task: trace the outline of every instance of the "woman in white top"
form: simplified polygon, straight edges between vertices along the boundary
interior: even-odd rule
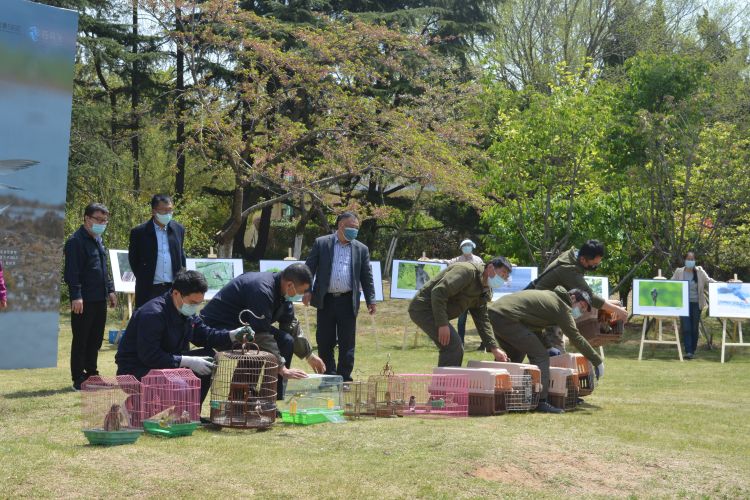
[[[700,317],[702,309],[706,307],[706,299],[707,283],[717,281],[710,277],[701,266],[696,266],[695,257],[695,253],[690,251],[685,254],[684,260],[685,266],[680,268],[676,269],[671,279],[674,280],[686,280],[689,284],[688,288],[689,292],[689,316],[681,317],[681,327],[684,346],[686,354],[686,359],[693,359],[697,346],[699,334],[699,327]]]
[[[460,247],[462,254],[448,261],[448,266],[460,262],[471,262],[479,264],[483,264],[483,260],[479,257],[473,254],[473,250],[476,248],[476,244],[470,239],[466,239],[461,242]],[[457,331],[463,343],[465,337],[465,333],[468,311],[466,311],[458,317]],[[481,344],[478,350],[484,350]]]

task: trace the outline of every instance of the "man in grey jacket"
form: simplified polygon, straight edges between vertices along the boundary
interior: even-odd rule
[[[311,292],[307,292],[303,298],[303,304],[317,307],[317,322],[316,339],[319,353],[326,367],[326,374],[340,374],[345,381],[350,381],[354,365],[356,322],[360,301],[360,286],[363,290],[369,313],[374,314],[376,309],[375,300],[375,292],[368,247],[356,240],[360,221],[355,213],[343,212],[336,219],[336,231],[332,234],[317,238],[305,263],[316,278]],[[339,355],[338,366],[335,361],[334,348],[338,342]]]

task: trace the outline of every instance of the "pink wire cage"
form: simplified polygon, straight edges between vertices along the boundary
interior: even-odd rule
[[[114,377],[104,377],[97,375],[88,378],[81,384],[82,418],[83,430],[95,430],[116,431],[140,428],[143,424],[141,399],[142,385],[133,375],[122,375]]]
[[[404,381],[404,396],[405,406],[403,416],[433,417],[468,417],[469,399],[469,376],[461,374],[399,374]]]
[[[142,400],[143,408],[143,418],[147,419],[165,410],[171,409],[171,413],[178,417],[184,416],[189,417],[189,421],[194,422],[199,421],[201,409],[200,399],[201,381],[190,369],[180,368],[178,369],[154,369],[142,378],[143,394]]]

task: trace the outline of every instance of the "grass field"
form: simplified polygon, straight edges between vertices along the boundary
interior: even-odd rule
[[[55,369],[0,371],[0,496],[6,498],[29,497],[61,497],[244,498],[259,494],[265,498],[372,498],[623,497],[750,498],[750,448],[747,382],[750,378],[750,351],[737,351],[727,364],[718,363],[718,352],[699,349],[696,360],[679,363],[674,348],[658,346],[646,350],[643,361],[637,362],[637,325],[630,326],[624,343],[606,349],[606,373],[599,386],[579,410],[562,415],[524,414],[447,420],[383,419],[304,427],[276,426],[268,432],[199,429],[192,437],[169,440],[143,435],[135,445],[106,448],[89,446],[80,430],[80,395],[70,389],[68,366],[70,330],[66,321],[61,326],[59,367]],[[379,372],[389,352],[396,372],[429,372],[438,357],[435,348],[420,334],[415,348],[413,327],[407,327],[407,350],[402,350],[407,300],[380,304],[376,321],[378,350],[370,318],[361,314],[356,367],[361,375]],[[114,374],[114,347],[106,344],[100,354],[100,368],[103,374]],[[475,351],[479,338],[472,329],[467,337],[467,359],[488,359],[488,355]]]
[[[662,281],[655,281],[641,282],[639,297],[639,305],[647,307],[653,307],[653,306],[678,308],[683,306],[682,286],[682,282],[671,282],[667,280]]]

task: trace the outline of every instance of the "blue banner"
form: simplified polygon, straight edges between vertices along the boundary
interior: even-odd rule
[[[62,253],[73,80],[78,16],[75,12],[19,0],[3,0],[0,12],[0,257],[7,294],[7,307],[0,309],[0,369],[52,367],[57,366],[57,346],[59,315],[60,257]]]

